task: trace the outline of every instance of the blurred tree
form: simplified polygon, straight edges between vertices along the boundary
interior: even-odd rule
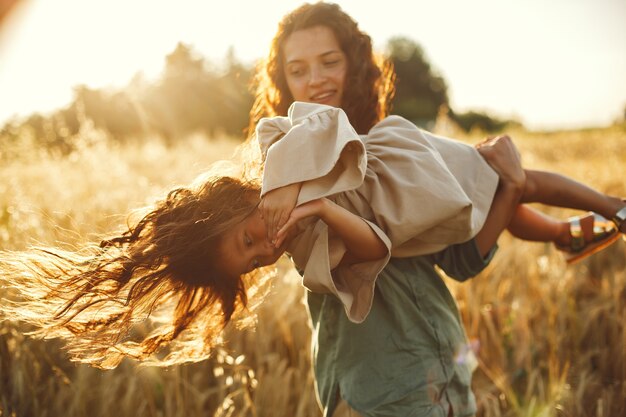
[[[520,126],[519,122],[511,120],[503,120],[485,113],[474,111],[470,111],[463,113],[458,113],[451,111],[449,115],[452,120],[458,124],[464,131],[468,132],[472,130],[479,130],[488,133],[495,133],[514,126]]]
[[[160,84],[149,90],[144,102],[152,121],[158,120],[160,124],[160,132],[170,139],[181,138],[197,131],[202,131],[212,137],[218,120],[216,113],[218,99],[215,94],[218,84],[215,74],[208,72],[203,59],[195,57],[190,47],[180,42],[174,51],[166,57],[166,64]]]
[[[248,89],[248,85],[252,69],[244,66],[236,58],[232,49],[227,53],[224,71],[209,70],[203,59],[195,57],[189,46],[179,43],[174,52],[167,56],[165,68],[160,84],[148,89],[142,101],[143,107],[149,116],[152,125],[164,136],[170,139],[186,136],[199,130],[212,138],[218,132],[243,137],[243,130],[247,123],[247,115],[252,103],[252,96]]]
[[[31,130],[34,136],[38,138],[42,138],[42,139],[46,137],[45,120],[46,120],[41,114],[35,113],[28,117],[28,119],[22,125],[28,126]]]
[[[83,85],[75,87],[73,100],[70,105],[47,116],[35,115],[19,123],[29,126],[35,137],[47,147],[64,145],[64,149],[72,149],[71,145],[80,131],[80,126],[87,121],[117,140],[143,136],[151,132],[156,133],[169,140],[181,140],[195,132],[201,132],[212,138],[218,132],[243,138],[253,97],[249,89],[249,82],[254,68],[238,62],[233,49],[229,50],[222,65],[217,68],[208,66],[203,58],[196,56],[190,46],[179,43],[173,52],[165,57],[165,64],[161,77],[155,82],[147,82],[140,73],[135,75],[126,88],[118,90],[93,89]],[[18,121],[13,121],[0,131],[3,140],[10,141],[11,131],[20,131]]]
[[[396,90],[393,102],[393,113],[404,117],[418,125],[429,129],[433,127],[440,110],[449,108],[449,101],[447,93],[447,85],[442,76],[435,72],[425,56],[422,47],[412,40],[405,37],[395,37],[390,39],[387,45],[387,53],[393,64],[397,75]],[[490,133],[500,131],[511,124],[520,125],[518,121],[502,120],[485,113],[473,111],[465,113],[457,113],[450,109],[449,114],[450,118],[466,131],[477,129]]]
[[[226,63],[225,73],[220,77],[219,88],[220,86],[219,95],[221,97],[220,126],[226,134],[243,137],[244,129],[247,125],[249,112],[254,100],[253,94],[251,92],[249,86],[253,73],[253,67],[243,65],[236,57],[232,46],[228,51],[225,59]]]
[[[165,60],[164,79],[186,77],[193,78],[197,77],[205,71],[203,58],[195,58],[190,46],[183,43],[179,42],[173,52],[166,56]]]
[[[74,100],[68,109],[63,110],[66,114],[65,123],[69,125],[82,119],[88,119],[92,121],[94,126],[107,132],[115,139],[121,140],[130,136],[138,136],[144,132],[136,107],[127,93],[123,91],[110,91],[91,89],[84,85],[80,85],[74,89]],[[79,129],[74,129],[75,134]]]
[[[448,105],[447,86],[443,78],[434,71],[427,60],[421,47],[415,42],[405,37],[394,37],[389,40],[387,46],[387,53],[393,64],[397,75],[396,91],[393,103],[393,112],[406,118],[420,125],[429,125],[436,119],[440,106]]]

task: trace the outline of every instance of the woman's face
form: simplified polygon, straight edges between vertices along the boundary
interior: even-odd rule
[[[288,87],[295,101],[319,103],[337,107],[341,106],[348,64],[346,55],[340,47],[332,30],[325,26],[315,26],[307,29],[295,31],[286,39],[283,50],[283,64]]]
[[[253,270],[260,267],[274,264],[285,251],[286,243],[279,248],[275,248],[273,244],[267,239],[267,230],[259,209],[255,208],[254,212],[248,216],[225,234],[222,238],[218,247],[218,254],[220,261],[220,269],[230,276],[240,276]]]

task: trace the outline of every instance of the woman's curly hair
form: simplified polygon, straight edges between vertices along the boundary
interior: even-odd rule
[[[116,367],[124,357],[131,357],[146,363],[164,365],[205,359],[216,344],[225,325],[233,320],[244,323],[265,293],[268,269],[238,277],[226,276],[217,269],[217,246],[222,235],[254,210],[259,197],[259,184],[228,177],[214,177],[195,187],[174,189],[137,222],[120,235],[78,252],[65,251],[42,248],[28,252],[0,252],[0,274],[8,287],[17,290],[17,298],[12,302],[3,302],[0,308],[7,318],[19,319],[35,326],[34,333],[46,337],[63,337],[72,359],[104,368]],[[145,328],[147,317],[152,318],[150,328]]]
[[[342,50],[347,55],[348,71],[346,78],[346,86],[341,105],[353,126],[359,134],[365,134],[379,121],[388,115],[391,101],[394,91],[394,72],[391,64],[373,53],[371,38],[359,29],[357,23],[336,4],[321,2],[311,4],[306,3],[285,16],[279,24],[277,32],[272,41],[268,57],[258,66],[253,85],[256,90],[256,98],[250,114],[249,136],[253,134],[257,123],[262,117],[285,116],[293,98],[287,85],[283,60],[283,50],[285,42],[293,32],[317,26],[325,26],[332,30]]]

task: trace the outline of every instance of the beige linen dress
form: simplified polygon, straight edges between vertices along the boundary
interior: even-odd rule
[[[397,116],[389,116],[374,126],[368,134],[361,137],[355,132],[343,110],[323,105],[296,102],[289,108],[288,117],[263,118],[257,126],[256,135],[265,159],[262,194],[289,184],[302,182],[298,205],[324,196],[363,218],[390,249],[384,259],[348,266],[338,266],[347,249],[320,219],[306,219],[298,225],[301,231],[287,249],[298,269],[303,272],[303,285],[313,292],[335,294],[341,301],[351,322],[362,322],[370,311],[376,278],[391,257],[406,257],[434,253],[449,245],[470,240],[483,226],[498,183],[497,175],[474,148],[466,144],[422,131],[409,121]]]

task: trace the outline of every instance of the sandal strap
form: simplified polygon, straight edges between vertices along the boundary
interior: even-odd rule
[[[579,217],[577,216],[568,219],[570,227],[570,234],[571,240],[569,245],[572,251],[576,252],[582,250],[586,244],[582,228]]]
[[[569,217],[568,220],[570,227],[570,236],[571,238],[569,247],[572,252],[578,252],[583,250],[587,245],[604,239],[608,236],[616,232],[616,230],[612,224],[607,219],[596,213],[593,213],[593,217],[592,236],[590,240],[586,240],[580,219],[580,216]]]
[[[617,212],[611,219],[616,226],[618,230],[620,230],[623,223],[626,222],[626,206],[625,206]]]
[[[613,223],[599,214],[597,213],[593,213],[594,217],[593,232],[593,239],[595,240],[603,238],[605,235],[615,233],[615,227]]]

